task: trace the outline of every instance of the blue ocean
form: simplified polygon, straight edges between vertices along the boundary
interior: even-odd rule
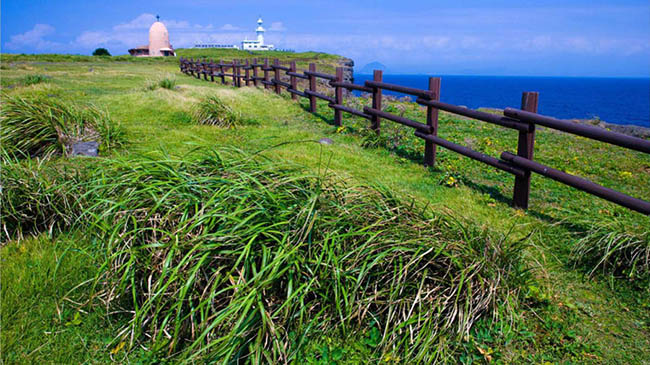
[[[470,108],[489,107],[493,108],[520,107],[522,91],[539,91],[538,113],[562,119],[591,119],[597,117],[604,121],[617,124],[650,127],[650,78],[605,78],[490,76],[450,76],[441,76],[441,101]],[[384,82],[423,89],[428,87],[428,75],[397,75],[385,74],[383,78]],[[359,84],[372,79],[372,75],[355,74],[355,83]],[[402,94],[389,91],[383,91],[389,95],[403,96]]]

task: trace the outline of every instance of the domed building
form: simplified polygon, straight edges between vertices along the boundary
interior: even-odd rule
[[[149,30],[149,44],[130,49],[129,50],[129,54],[133,56],[140,57],[174,56],[176,55],[169,41],[169,34],[167,29],[163,23],[159,21],[159,16],[157,16],[157,21],[152,24]]]

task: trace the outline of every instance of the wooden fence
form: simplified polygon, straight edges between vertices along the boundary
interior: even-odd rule
[[[285,89],[294,100],[301,96],[310,100],[309,110],[315,113],[317,109],[317,99],[325,100],[334,111],[334,125],[341,126],[343,112],[368,119],[373,130],[380,135],[382,119],[389,120],[413,128],[415,136],[425,140],[424,162],[425,166],[434,166],[437,145],[514,175],[513,207],[528,209],[531,176],[533,172],[650,216],[650,203],[602,186],[588,180],[544,165],[534,161],[535,126],[539,125],[591,139],[650,154],[650,141],[591,126],[578,124],[537,114],[538,92],[524,92],[522,96],[521,109],[506,108],[501,116],[440,102],[440,78],[429,77],[428,90],[416,89],[382,82],[382,71],[374,70],[373,81],[366,81],[363,86],[343,81],[343,68],[336,68],[336,75],[317,72],[315,64],[311,63],[308,70],[297,72],[295,61],[286,66],[275,59],[271,65],[268,58],[259,63],[257,59],[247,60],[234,60],[229,63],[204,59],[189,59],[180,57],[180,70],[189,75],[206,80],[215,81],[216,76],[224,85],[228,77],[234,87],[242,87],[242,80],[246,85],[263,86],[279,94]],[[517,154],[506,151],[496,158],[438,137],[438,114],[440,110],[516,130],[518,134]],[[382,111],[382,90],[389,90],[415,96],[417,103],[426,107],[426,124]],[[358,110],[343,105],[343,89],[363,91],[372,94],[372,106]],[[317,91],[317,79],[322,79],[333,88],[333,97]],[[302,91],[298,90],[298,79],[308,81],[308,87]],[[289,82],[282,81],[282,74],[286,75]]]

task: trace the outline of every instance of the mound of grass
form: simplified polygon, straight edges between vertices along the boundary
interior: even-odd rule
[[[2,230],[0,242],[5,242],[11,239],[22,239],[27,234],[42,232],[57,233],[70,227],[80,215],[82,210],[81,200],[82,185],[79,171],[68,168],[47,165],[44,160],[33,160],[29,159],[21,162],[5,163],[2,167],[2,186],[0,206],[2,213]]]
[[[650,231],[638,232],[631,232],[624,226],[614,222],[595,225],[588,234],[576,243],[572,250],[572,258],[575,263],[586,265],[592,274],[599,270],[606,274],[613,275],[618,277],[622,276],[646,286],[650,292]]]
[[[170,90],[175,90],[177,82],[176,78],[172,75],[168,75],[157,80],[147,80],[145,84],[144,89],[148,91],[155,91],[158,87]]]
[[[29,75],[25,76],[22,80],[22,83],[26,86],[32,85],[47,81],[47,76],[40,74],[31,74],[33,75]]]
[[[129,313],[128,324],[113,342],[118,346],[141,344],[156,353],[200,362],[210,358],[229,363],[243,361],[276,363],[295,360],[302,346],[319,333],[335,331],[344,335],[371,325],[378,331],[373,355],[379,360],[385,353],[397,352],[409,361],[432,361],[448,354],[449,339],[465,336],[475,321],[517,292],[512,283],[521,276],[521,245],[445,216],[403,204],[387,192],[369,187],[347,187],[317,176],[306,175],[283,165],[252,161],[249,156],[212,154],[196,162],[161,160],[138,163],[115,161],[110,174],[106,171],[87,183],[89,208],[81,221],[87,223],[97,242],[103,242],[106,254],[98,276],[96,297],[111,311]]]
[[[71,151],[71,145],[76,142],[96,140],[100,142],[103,149],[109,149],[121,144],[123,133],[120,127],[110,119],[108,113],[92,105],[82,107],[70,102],[37,96],[5,95],[3,99],[3,106],[0,112],[0,151],[5,161],[9,155],[16,158],[41,157],[45,158],[58,153],[64,154]]]
[[[162,88],[171,90],[175,89],[175,87],[177,83],[176,78],[172,76],[168,76],[166,77],[161,79],[158,83],[158,85]]]
[[[215,95],[211,95],[204,98],[193,107],[193,115],[195,122],[199,124],[216,126],[229,128],[230,127],[234,127],[242,123],[243,119],[241,115],[233,109],[227,104]]]

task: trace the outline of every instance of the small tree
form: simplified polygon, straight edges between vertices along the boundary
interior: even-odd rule
[[[107,49],[103,48],[99,48],[95,49],[92,55],[95,56],[111,56],[111,55]]]

